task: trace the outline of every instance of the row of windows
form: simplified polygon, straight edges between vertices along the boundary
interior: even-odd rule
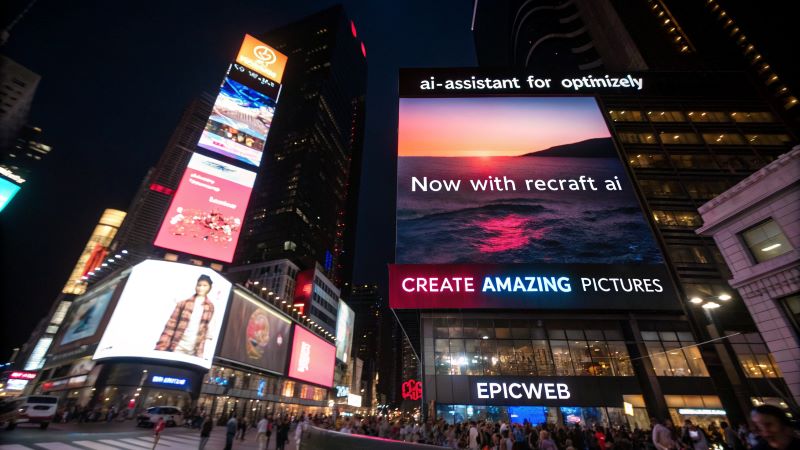
[[[732,112],[710,111],[650,111],[645,112],[636,110],[610,110],[609,115],[614,122],[684,122],[707,123],[728,123],[732,122],[741,123],[762,123],[777,122],[773,114],[765,111],[753,112]]]
[[[213,365],[203,383],[226,386],[231,389],[238,389],[255,391],[258,396],[262,397],[266,395],[279,395],[285,397],[300,398],[321,401],[327,399],[327,390],[291,380],[272,376],[265,376],[221,367]]]
[[[628,152],[628,161],[631,167],[638,169],[670,169],[674,168],[681,169],[724,170],[728,171],[757,170],[766,164],[765,158],[751,154],[673,154],[668,156],[662,153],[654,152]]]
[[[688,181],[681,183],[671,180],[639,180],[639,185],[644,195],[651,198],[684,198],[688,195],[691,199],[706,200],[716,197],[730,187],[728,182],[723,180],[709,181]]]
[[[738,133],[732,132],[697,133],[681,131],[661,131],[657,134],[647,131],[631,132],[618,132],[617,135],[621,142],[627,144],[656,144],[661,143],[665,145],[699,145],[704,143],[710,145],[746,145],[779,146],[791,144],[791,138],[785,134],[762,134],[748,133],[743,135]]]

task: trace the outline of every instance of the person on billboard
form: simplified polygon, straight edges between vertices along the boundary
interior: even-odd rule
[[[202,358],[209,325],[214,313],[214,306],[208,296],[213,284],[211,278],[207,275],[202,275],[198,278],[195,288],[195,294],[191,297],[176,304],[155,347],[157,351],[177,352]]]

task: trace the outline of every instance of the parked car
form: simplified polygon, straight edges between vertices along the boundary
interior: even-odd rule
[[[41,395],[35,395],[16,399],[4,400],[0,405],[0,423],[5,424],[6,428],[10,430],[15,428],[19,423],[28,423],[39,424],[41,429],[46,429],[54,418],[56,414],[58,403],[58,398],[53,396]]]
[[[178,407],[172,406],[155,406],[149,408],[144,412],[138,415],[137,420],[137,426],[141,426],[152,427],[158,422],[159,418],[163,417],[166,426],[171,427],[183,425],[183,413]]]

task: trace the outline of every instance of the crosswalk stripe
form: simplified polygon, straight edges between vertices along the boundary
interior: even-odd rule
[[[183,444],[190,443],[195,444],[199,442],[199,439],[195,439],[187,437],[186,438],[177,436],[161,436],[161,440],[165,440],[168,442],[175,442]]]
[[[151,437],[149,442],[143,438],[140,440],[141,439],[129,438],[124,438],[119,440],[130,443],[136,445],[142,446],[146,448],[152,448],[152,439]],[[160,442],[160,445],[169,446],[166,444],[161,444]]]
[[[79,447],[72,446],[64,443],[58,442],[44,442],[40,443],[34,443],[34,445],[44,448],[48,450],[84,450]]]
[[[143,443],[139,445],[134,445],[129,443],[121,442],[118,440],[105,439],[101,439],[100,442],[102,442],[114,446],[131,450],[141,450],[144,448],[151,448],[151,446]]]
[[[73,441],[73,443],[86,447],[97,450],[115,450],[118,448],[108,445],[91,441],[87,441],[83,440],[84,441]]]
[[[23,446],[25,445],[15,444],[8,444],[4,445],[0,445],[0,450],[34,450],[29,447]]]

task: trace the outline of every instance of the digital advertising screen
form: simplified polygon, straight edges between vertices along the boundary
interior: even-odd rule
[[[339,300],[339,305],[337,314],[336,331],[336,358],[344,363],[348,362],[352,347],[353,340],[355,313],[344,301]]]
[[[264,76],[277,83],[281,82],[284,70],[288,60],[287,56],[276,50],[265,43],[250,35],[246,34],[242,45],[237,55],[236,62]]]
[[[233,300],[231,305],[220,351],[218,356],[224,358],[283,375],[285,370],[290,342],[291,321],[275,312],[251,295],[234,288]]]
[[[303,381],[332,388],[335,363],[335,347],[316,335],[299,326],[295,326],[292,347],[288,376]]]
[[[93,360],[136,357],[186,363],[210,369],[217,344],[231,289],[231,283],[210,268],[165,261],[147,260],[135,266],[132,270],[94,355]]]
[[[65,345],[83,339],[88,338],[95,335],[110,303],[118,283],[115,283],[84,295],[75,300],[71,306],[64,324],[65,331],[61,338],[60,345]]]
[[[250,85],[245,77],[234,78],[236,67],[235,66],[224,80],[214,104],[211,114],[198,144],[200,147],[255,166],[259,166],[276,107],[276,99],[265,93],[263,89]]]
[[[390,307],[395,308],[608,308],[679,309],[665,262],[595,98],[586,96],[504,96],[478,95],[448,97],[441,93],[434,96],[400,97],[399,108],[396,232],[396,264],[390,267]]]
[[[203,155],[195,153],[190,160],[157,236],[154,244],[159,247],[231,263],[241,230],[242,223],[255,179],[256,173]]]
[[[0,177],[0,213],[7,206],[20,189],[20,186],[10,181]]]

